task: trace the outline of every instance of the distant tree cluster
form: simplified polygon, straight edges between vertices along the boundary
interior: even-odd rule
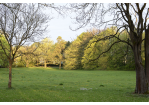
[[[118,69],[123,70],[121,69],[133,70],[135,69],[134,64],[134,58],[132,50],[127,44],[123,43],[119,44],[115,44],[107,53],[103,53],[107,51],[112,44],[118,40],[115,38],[107,40],[97,41],[100,39],[111,34],[115,33],[115,29],[112,27],[110,28],[105,29],[107,30],[91,30],[87,32],[84,32],[78,36],[76,40],[74,40],[71,44],[65,51],[65,62],[64,69],[103,69],[101,70],[108,69]],[[127,32],[124,31],[120,37],[124,40],[128,40],[128,36]],[[98,55],[102,53],[104,54],[102,54],[101,56]],[[98,33],[98,35],[95,35],[95,33]],[[143,55],[142,56],[143,58]]]
[[[64,50],[66,46],[66,41],[62,39],[63,38],[59,36],[57,39],[57,41],[54,45],[54,42],[49,38],[45,38],[40,42],[36,42],[29,46],[21,46],[17,54],[18,55],[22,55],[15,59],[14,64],[13,62],[13,67],[25,67],[40,66],[44,66],[46,68],[48,64],[57,65],[58,67],[58,64],[60,69],[61,69],[61,65],[64,61]]]
[[[45,38],[41,41],[40,42],[36,42],[29,46],[21,46],[17,53],[16,54],[17,58],[14,60],[13,67],[23,67],[44,66],[46,69],[47,65],[54,65],[59,66],[59,70],[60,69],[63,64],[63,68],[68,70],[85,69],[103,69],[101,70],[107,69],[130,70],[134,70],[134,57],[131,47],[124,43],[119,44],[115,44],[108,52],[103,54],[100,56],[98,55],[103,52],[107,51],[110,46],[115,42],[118,40],[115,38],[107,40],[98,41],[98,40],[111,34],[115,33],[115,31],[114,27],[113,27],[103,30],[93,29],[86,32],[84,32],[78,36],[75,40],[71,42],[63,40],[61,36],[58,36],[57,41],[55,44],[50,38]],[[0,52],[2,55],[0,59],[1,65],[3,67],[7,67],[8,65],[8,61],[2,49],[0,49]],[[128,40],[128,35],[126,31],[124,31],[120,37],[120,38],[124,40]],[[3,41],[7,44],[4,37],[3,37]],[[142,55],[143,63],[144,61],[144,55]],[[142,43],[142,47],[144,47],[143,45]],[[143,48],[142,51],[144,51]],[[94,35],[97,34],[99,35]]]

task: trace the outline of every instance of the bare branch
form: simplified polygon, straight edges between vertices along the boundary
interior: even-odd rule
[[[7,3],[9,4],[5,3],[4,4],[0,4],[1,11],[0,16],[0,28],[5,37],[5,38],[9,45],[9,55],[8,55],[10,59],[14,59],[17,57],[15,57],[17,52],[20,47],[20,46],[24,45],[27,41],[30,41],[36,39],[34,38],[41,35],[45,32],[46,26],[46,24],[49,18],[41,11],[39,6],[36,4],[27,4]]]
[[[143,11],[146,6],[146,4],[145,2],[141,9],[141,13]]]
[[[138,13],[132,4],[130,3],[131,6],[136,13]]]
[[[125,18],[125,15],[123,13],[125,12],[125,9],[123,8],[123,6],[122,6],[123,10],[120,8],[120,6],[118,5],[118,3],[116,3],[117,7],[120,9],[121,14],[124,20],[128,23],[128,20]],[[121,4],[121,5],[123,5]]]
[[[107,53],[112,47],[114,45],[117,43],[121,42],[122,41],[119,41],[115,42],[112,44],[111,45],[109,48],[110,49],[108,49],[100,54],[99,54],[97,58],[90,60],[89,61],[89,62],[94,61],[98,59],[99,59],[99,57],[105,53]]]
[[[139,3],[136,3],[137,8],[138,10],[138,14],[140,10]]]
[[[132,45],[128,42],[124,40],[122,40],[118,37],[115,35],[117,35],[120,29],[121,31],[121,28],[126,27],[124,26],[120,27],[120,28],[116,30],[118,31],[114,34],[107,36],[104,37],[96,40],[97,41],[93,41],[90,45],[90,46],[86,47],[89,48],[91,45],[92,43],[97,42],[104,40],[111,39],[111,38],[115,38],[119,40],[121,42],[123,42],[131,46],[132,49]],[[119,34],[119,35],[124,31],[123,29]],[[97,36],[98,36],[98,35],[97,34]]]
[[[149,7],[148,9],[145,17],[144,28],[145,30],[147,25],[146,24],[146,23],[149,18],[147,18],[149,11]]]

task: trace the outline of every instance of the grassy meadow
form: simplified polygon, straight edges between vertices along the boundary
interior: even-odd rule
[[[95,71],[87,70],[59,70],[56,68],[37,68],[33,67],[35,68],[13,68],[12,71],[12,89],[8,89],[7,87],[8,83],[8,69],[4,68],[0,68],[0,102],[137,102],[141,101],[144,102],[148,102],[149,100],[149,95],[145,94],[140,95],[136,94],[133,94],[135,87],[135,71],[103,71],[93,70]]]

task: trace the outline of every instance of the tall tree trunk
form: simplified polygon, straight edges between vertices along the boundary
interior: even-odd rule
[[[61,69],[61,62],[60,60],[59,69]]]
[[[148,29],[145,30],[145,44],[144,42],[145,46],[144,44],[145,48],[145,74],[147,79],[148,85],[148,91],[149,89],[149,26],[148,24]]]
[[[136,46],[135,44],[133,49],[135,61],[136,75],[136,86],[135,93],[142,94],[147,92],[148,91],[147,80],[146,75],[145,77],[145,72],[144,68],[142,64],[141,55],[141,43],[140,45],[136,44]]]
[[[39,64],[38,62],[38,58],[37,60],[37,68]]]
[[[13,61],[10,59],[9,60],[9,79],[8,84],[8,88],[11,88],[12,74],[12,65]]]
[[[44,66],[46,69],[47,66],[46,59],[44,62]]]
[[[29,67],[29,63],[27,59],[26,63],[26,67]]]

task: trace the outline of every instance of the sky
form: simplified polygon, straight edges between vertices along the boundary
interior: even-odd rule
[[[81,33],[86,31],[94,27],[90,27],[88,26],[84,28],[78,29],[80,30],[74,31],[70,30],[69,26],[76,27],[78,27],[71,21],[75,21],[73,20],[68,17],[64,18],[64,19],[61,17],[57,18],[56,14],[55,17],[55,18],[49,22],[50,27],[49,25],[48,30],[49,32],[47,33],[48,37],[50,37],[55,43],[58,36],[60,36],[66,41],[72,41],[77,38],[77,36],[81,34]],[[54,2],[59,3],[63,2],[64,3],[75,3],[82,2],[82,3],[86,2],[90,3],[91,1],[91,3],[96,2],[102,2],[99,0],[75,0],[76,1],[72,0],[54,0]],[[112,0],[103,0],[105,1],[101,1],[105,3],[118,2],[122,2],[118,0],[110,1]],[[138,0],[134,2],[148,2],[145,0],[142,1]],[[125,2],[130,2],[129,0],[125,0]],[[111,17],[105,17],[109,19]],[[56,13],[55,11],[52,12]],[[49,2],[48,0],[46,1]]]
[[[49,25],[47,30],[48,32],[46,33],[46,37],[48,37],[52,40],[55,42],[53,43],[58,42],[56,40],[58,36],[61,36],[63,40],[64,39],[66,41],[72,41],[78,37],[76,36],[79,36],[82,32],[86,32],[86,31],[91,29],[95,27],[92,27],[88,25],[84,28],[81,28],[75,31],[71,30],[70,27],[74,28],[73,29],[77,28],[78,25],[74,24],[75,20],[70,18],[70,16],[69,15],[64,18],[57,13],[57,12],[53,10],[51,14],[51,11],[48,9],[46,9],[45,12],[50,15],[52,15],[52,17],[55,17],[53,19],[49,21],[48,25]],[[57,3],[54,5],[62,5],[65,3]],[[75,17],[75,15],[71,15],[71,17]]]
[[[88,27],[90,26],[83,28],[82,28],[76,31],[72,31],[69,27],[70,26],[76,28],[74,27],[78,27],[71,21],[75,21],[69,18],[71,17],[67,17],[63,18],[60,16],[59,17],[56,11],[52,11],[52,13],[47,9],[48,10],[44,11],[50,15],[52,14],[53,18],[54,17],[53,19],[49,21],[47,31],[44,35],[45,36],[51,38],[51,41],[52,39],[55,43],[58,36],[60,36],[66,41],[72,41],[77,38],[77,36],[81,34],[83,32],[85,32],[90,29],[94,27]],[[50,3],[48,2],[57,3],[68,3],[72,2],[70,3],[86,2],[101,2],[98,0],[91,0],[83,1],[85,0],[80,1],[76,0],[77,1],[71,0],[41,0],[43,1],[39,0],[34,1],[36,0],[31,1],[33,0],[30,1],[28,0],[24,2],[35,3]],[[21,1],[11,0],[13,1],[8,1],[8,2],[12,3],[16,3]],[[106,3],[108,3],[112,1],[106,0],[103,1]],[[118,1],[113,1],[116,2]],[[7,3],[7,0],[6,1]]]
[[[63,40],[64,39],[66,41],[72,41],[77,38],[77,36],[81,34],[82,32],[86,32],[88,30],[92,28],[90,27],[88,27],[82,28],[76,31],[73,31],[69,28],[70,26],[75,28],[76,27],[78,26],[76,25],[71,21],[75,21],[73,20],[68,16],[64,18],[61,16],[59,16],[57,12],[53,10],[51,14],[51,11],[47,9],[46,8],[45,12],[50,15],[52,15],[52,17],[55,17],[53,19],[48,22],[48,25],[47,32],[43,34],[43,37],[47,37],[54,41],[54,43],[58,42],[56,40],[58,36],[61,36]],[[77,2],[76,3],[80,2],[77,0],[74,2],[74,0],[47,0],[35,0],[37,1],[33,0],[29,1],[29,0],[24,1],[26,2],[23,1],[23,3],[48,3],[49,3],[49,2],[62,4],[67,3],[71,3],[75,2],[73,3]],[[20,1],[18,0],[9,0],[7,1],[7,0],[3,2],[12,3],[20,3]],[[84,1],[85,0],[82,0],[83,3]],[[90,2],[94,2],[92,1],[90,1]],[[87,1],[86,1],[85,2],[89,2]],[[22,4],[22,1],[21,2]]]
[[[68,17],[63,18],[62,16],[58,16],[57,12],[56,11],[52,11],[55,12],[54,18],[53,19],[49,21],[48,25],[49,25],[47,29],[48,32],[45,34],[47,34],[46,36],[51,38],[55,43],[58,36],[60,36],[66,41],[72,41],[79,35],[83,32],[84,32],[89,28],[91,27],[82,28],[76,31],[71,30],[69,27],[74,27],[74,28],[78,26],[73,23],[74,20],[70,19],[70,17],[66,16]]]

